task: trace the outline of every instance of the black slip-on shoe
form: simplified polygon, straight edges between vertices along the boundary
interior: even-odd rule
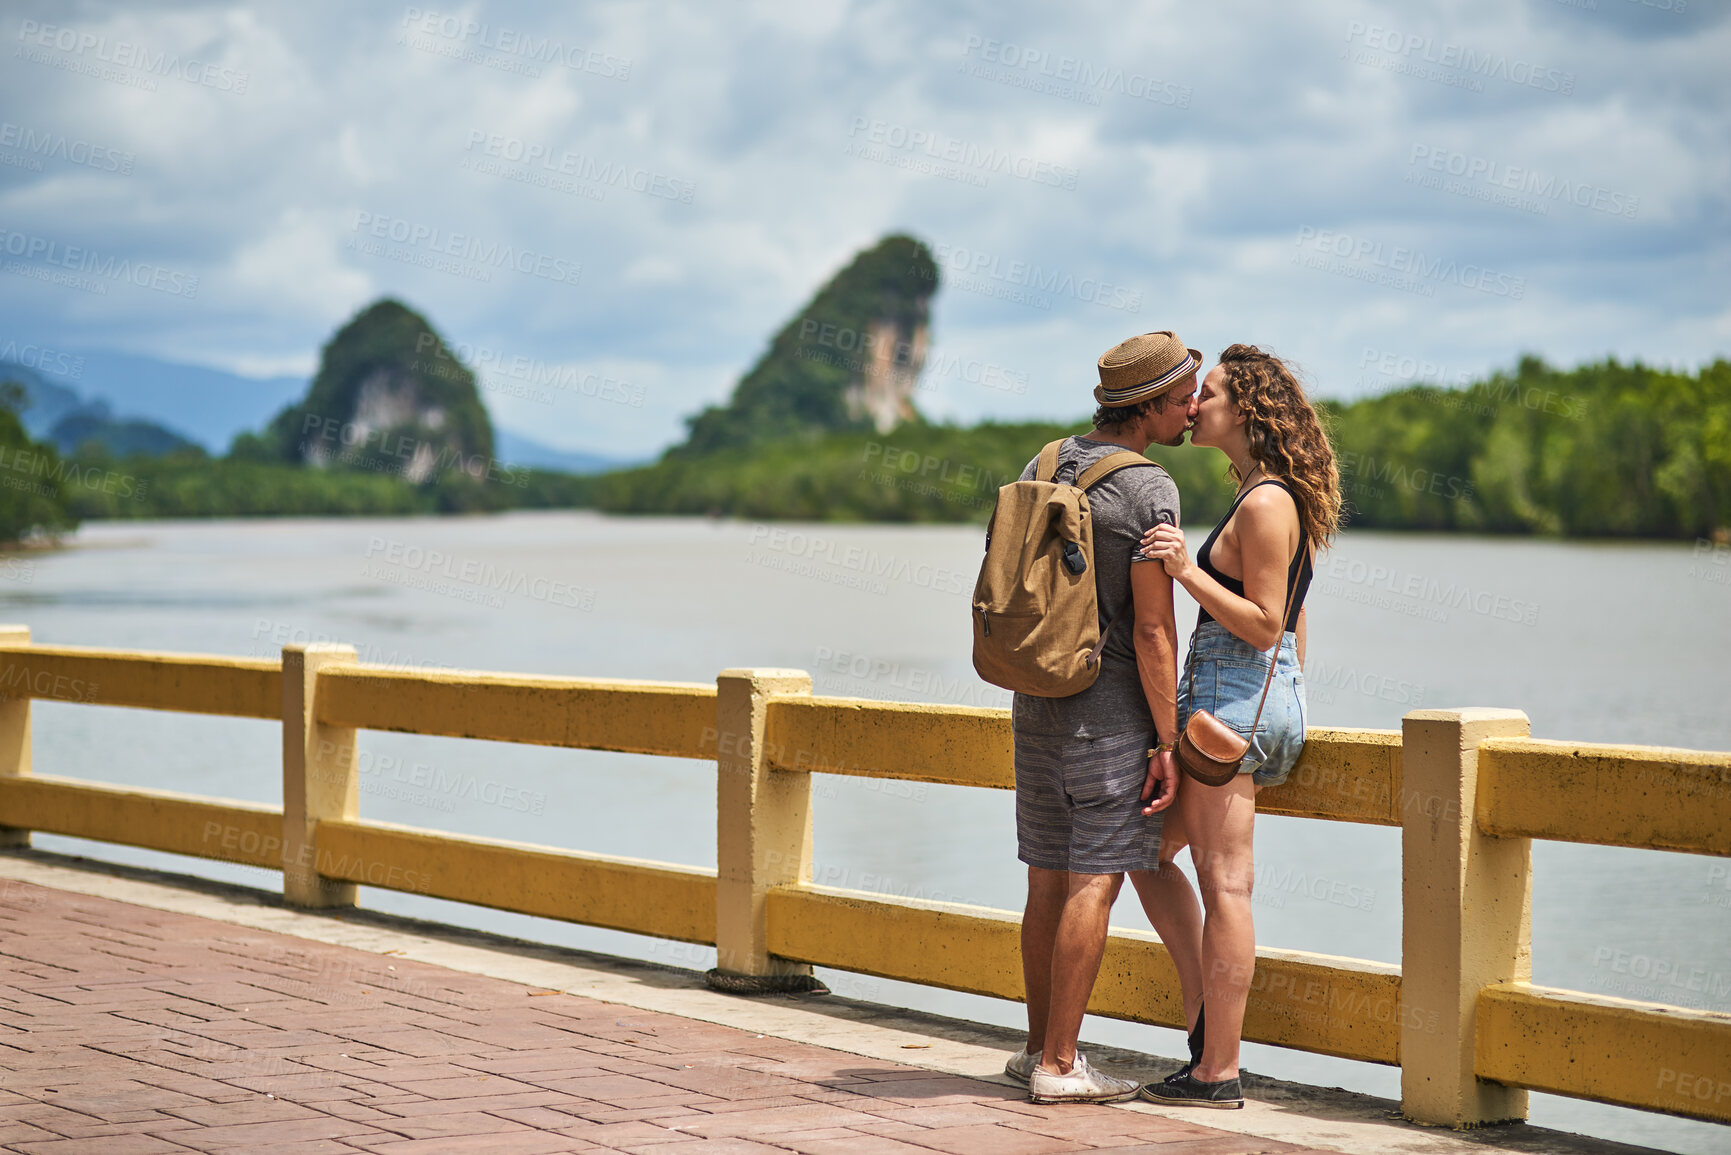
[[[1240,1079],[1234,1078],[1214,1083],[1198,1081],[1190,1073],[1175,1075],[1160,1083],[1148,1084],[1141,1092],[1142,1098],[1164,1105],[1183,1105],[1217,1109],[1241,1109],[1244,1105]]]

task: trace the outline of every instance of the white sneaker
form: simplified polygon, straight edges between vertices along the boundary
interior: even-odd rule
[[[1041,1062],[1041,1052],[1028,1053],[1024,1048],[1008,1060],[1004,1068],[1004,1074],[1025,1085],[1029,1083],[1032,1072]]]
[[[1135,1097],[1141,1091],[1139,1082],[1121,1079],[1095,1071],[1079,1051],[1069,1074],[1056,1075],[1036,1066],[1030,1077],[1030,1096],[1032,1101],[1041,1103],[1074,1102],[1106,1103],[1124,1101]]]

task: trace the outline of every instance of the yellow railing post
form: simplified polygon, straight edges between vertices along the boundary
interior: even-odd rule
[[[32,766],[31,701],[27,695],[18,697],[0,697],[0,777],[25,777],[30,775]],[[28,848],[31,844],[31,831],[26,828],[0,826],[0,848]],[[28,646],[31,642],[30,627],[21,625],[0,625],[0,646]]]
[[[767,700],[776,695],[810,695],[812,683],[807,672],[782,669],[727,669],[717,677],[717,858],[716,937],[718,970],[726,974],[750,976],[811,975],[810,966],[771,957],[767,944],[767,891],[778,884],[810,881],[812,848],[810,773],[772,771],[765,739]]]
[[[1487,708],[1417,710],[1403,717],[1400,813],[1402,817],[1401,1079],[1403,1113],[1417,1122],[1463,1127],[1527,1117],[1527,1091],[1477,1079],[1474,1074],[1476,1011],[1479,991],[1489,984],[1531,980],[1531,878],[1529,838],[1494,838],[1479,832],[1474,818],[1479,743],[1486,738],[1527,736],[1530,722],[1522,711]]]
[[[353,646],[325,643],[286,645],[282,651],[283,797],[283,881],[285,902],[295,906],[312,907],[351,906],[356,900],[357,884],[320,877],[315,828],[319,819],[358,818],[358,783],[355,729],[320,724],[314,711],[318,671],[331,666],[356,664],[357,654]]]

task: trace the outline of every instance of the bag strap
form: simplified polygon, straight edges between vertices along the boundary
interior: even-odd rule
[[[1096,462],[1077,477],[1074,484],[1084,491],[1118,470],[1135,465],[1157,465],[1142,454],[1127,450],[1120,450]],[[1037,458],[1034,480],[1048,483],[1054,479],[1058,467],[1060,450],[1066,438],[1061,438],[1045,445]],[[1095,665],[1112,631],[1124,617],[1133,604],[1128,601],[1108,623],[1085,660],[1087,667]],[[990,532],[988,527],[988,550],[990,539]]]
[[[1061,438],[1046,445],[1038,455],[1034,479],[1035,481],[1049,482],[1053,480],[1058,465],[1059,451],[1065,439]]]
[[[1256,714],[1249,729],[1253,736],[1260,721],[1278,662],[1279,649],[1284,637],[1286,620],[1290,613],[1296,594],[1298,583],[1294,574],[1279,621],[1280,629],[1276,643],[1269,657],[1269,668]],[[1194,703],[1194,671],[1196,646],[1192,643],[1187,675],[1189,696]],[[1309,540],[1301,542],[1300,553],[1308,555],[1310,548]]]
[[[1294,573],[1280,621],[1280,632],[1269,660],[1269,670],[1255,717],[1250,728],[1253,736],[1264,708],[1278,661],[1279,649],[1286,631],[1285,623],[1294,601],[1298,584],[1297,575]],[[1308,556],[1309,543],[1307,539],[1301,544],[1300,553]]]
[[[1076,478],[1075,485],[1085,491],[1119,470],[1138,465],[1158,466],[1156,462],[1151,461],[1142,454],[1127,450],[1120,450],[1096,462]],[[1113,630],[1133,607],[1133,597],[1128,599],[1108,623],[1086,659],[1086,664],[1089,668],[1096,664]]]
[[[1108,455],[1095,463],[1077,477],[1075,485],[1085,491],[1120,469],[1137,465],[1158,465],[1141,454],[1128,450],[1121,450]]]
[[[1090,668],[1096,664],[1107,642],[1112,631],[1125,616],[1133,606],[1133,596],[1113,617],[1101,632],[1098,641],[1090,651],[1085,661],[1085,665]]]
[[[1134,603],[1133,593],[1103,630],[1097,643],[1091,650],[1086,660],[1086,665],[1092,667],[1097,661],[1112,631],[1125,616],[1133,609]]]
[[[1135,465],[1158,465],[1141,454],[1128,450],[1119,450],[1101,459],[1080,473],[1073,484],[1085,491],[1118,470]],[[1045,445],[1037,458],[1033,481],[1053,482],[1059,465],[1060,450],[1067,438],[1061,438]]]

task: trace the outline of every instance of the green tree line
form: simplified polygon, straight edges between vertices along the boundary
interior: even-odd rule
[[[1459,390],[1421,384],[1353,402],[1321,404],[1340,465],[1348,525],[1371,528],[1617,537],[1702,538],[1731,528],[1731,363],[1720,359],[1692,374],[1609,360],[1563,371],[1527,356],[1513,369]],[[848,432],[809,436],[695,457],[670,454],[656,465],[604,475],[593,482],[593,503],[603,511],[849,521],[984,521],[998,486],[1014,478],[1045,441],[1089,429],[1080,421],[1068,424],[905,425],[884,436]],[[1180,486],[1187,523],[1215,520],[1223,513],[1233,492],[1218,452],[1187,446],[1149,450]]]
[[[564,508],[583,503],[587,479],[538,470],[503,470],[496,479],[482,480],[453,469],[417,486],[392,473],[349,468],[325,469],[254,461],[239,457],[212,458],[199,453],[183,453],[160,458],[79,457],[65,469],[59,495],[73,518],[120,519],[255,516],[373,516],[496,512],[516,508]]]
[[[1731,362],[1717,360],[1692,374],[1606,360],[1563,372],[1527,356],[1515,369],[1457,391],[1421,385],[1329,408],[1353,524],[1368,527],[1601,537],[1705,537],[1731,528]]]
[[[603,475],[594,480],[593,504],[607,512],[693,514],[766,519],[903,522],[983,522],[990,514],[999,486],[1014,481],[1032,456],[1048,441],[1088,430],[1084,423],[986,423],[972,427],[919,423],[903,425],[887,435],[843,433],[789,440],[697,458],[672,457],[655,465]],[[1217,452],[1184,446],[1175,448],[1156,447],[1148,454],[1171,471],[1183,494],[1186,516],[1223,512],[1234,490],[1224,477],[1224,461]]]
[[[0,397],[0,541],[68,531],[85,518],[397,515],[588,507],[610,512],[843,521],[980,522],[989,516],[997,486],[1013,480],[1045,441],[1088,429],[1086,423],[986,423],[968,428],[915,421],[882,436],[867,432],[805,433],[764,444],[697,455],[670,454],[655,465],[589,478],[529,469],[480,480],[456,470],[417,486],[387,471],[315,468],[190,451],[159,457],[109,458],[89,451],[68,457],[30,439],[13,410],[18,398]],[[1689,538],[1722,535],[1731,529],[1731,363],[1720,359],[1692,373],[1605,361],[1559,371],[1531,357],[1464,390],[1418,385],[1354,402],[1322,404],[1340,464],[1349,525],[1374,528],[1595,537]],[[1211,522],[1223,513],[1232,494],[1221,455],[1211,449],[1155,447],[1149,453],[1172,473],[1180,489],[1187,524]]]

